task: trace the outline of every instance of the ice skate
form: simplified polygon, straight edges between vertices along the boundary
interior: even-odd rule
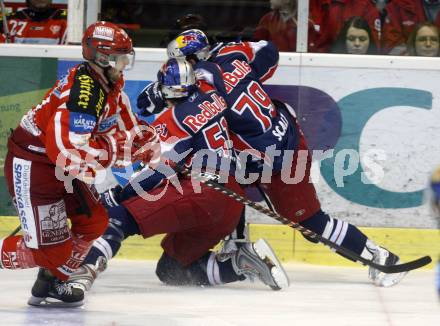
[[[232,257],[232,261],[233,267],[237,274],[244,275],[248,278],[252,279],[257,276],[263,283],[269,286],[274,290],[280,290],[289,286],[289,280],[287,275],[269,244],[264,239],[260,239],[256,242],[236,243],[239,248]]]
[[[385,287],[390,287],[395,285],[400,282],[407,273],[408,272],[388,274],[381,272],[373,267],[369,267],[369,277],[376,286]],[[370,252],[374,255],[372,260],[374,263],[387,266],[399,264],[400,260],[399,257],[386,249],[375,245],[375,248],[368,248]]]
[[[85,289],[85,291],[89,291],[98,275],[102,272],[107,268],[107,259],[103,256],[99,256],[95,264],[84,264],[73,273],[69,278],[68,283],[75,287],[81,288],[81,287]]]
[[[37,278],[32,288],[32,295],[28,302],[29,305],[43,307],[77,307],[83,305],[84,293],[84,287],[76,287],[71,284],[62,281],[53,276],[49,271],[42,268],[40,268]]]

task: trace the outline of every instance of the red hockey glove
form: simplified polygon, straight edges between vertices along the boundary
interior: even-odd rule
[[[142,124],[135,128],[135,134],[133,142],[133,146],[135,151],[133,154],[133,160],[141,160],[144,164],[148,164],[151,168],[155,168],[160,162],[161,150],[159,137],[155,129],[151,126],[146,124]]]
[[[129,131],[118,131],[113,134],[109,135],[99,135],[96,139],[97,141],[103,149],[107,150],[108,155],[106,159],[102,159],[100,163],[106,168],[111,166],[120,167],[124,167],[128,165],[132,162],[132,138]]]

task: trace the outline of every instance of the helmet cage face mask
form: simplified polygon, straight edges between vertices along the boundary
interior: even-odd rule
[[[194,55],[200,60],[208,60],[210,56],[210,47],[209,42],[206,36],[202,31],[196,29],[192,29],[183,32],[170,42],[167,48],[167,53],[170,58],[183,57],[190,55]]]
[[[185,98],[191,95],[196,89],[196,80],[192,65],[182,58],[172,58],[166,62],[158,73],[158,80],[163,97],[167,99]]]

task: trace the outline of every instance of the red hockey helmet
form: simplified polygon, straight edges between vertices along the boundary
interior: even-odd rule
[[[127,69],[131,69],[134,63],[134,53],[132,41],[125,31],[123,29],[112,23],[103,21],[99,21],[87,27],[82,40],[82,49],[84,58],[93,62],[104,68],[111,66],[119,68],[123,65]]]

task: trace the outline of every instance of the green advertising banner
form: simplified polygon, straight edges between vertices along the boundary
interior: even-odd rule
[[[54,59],[30,58],[4,57],[0,57],[0,74],[2,81],[0,84],[0,215],[16,215],[15,209],[12,204],[5,182],[3,169],[7,148],[7,140],[11,129],[15,128],[23,115],[33,106],[37,105],[42,99],[47,90],[53,86],[56,80],[58,60]]]

